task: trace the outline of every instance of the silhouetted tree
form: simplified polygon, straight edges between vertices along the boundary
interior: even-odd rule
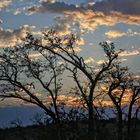
[[[107,92],[107,94],[110,98],[117,112],[118,126],[118,140],[121,140],[122,138],[123,122],[123,104],[124,100],[123,99],[126,94],[129,94],[125,91],[127,90],[128,78],[129,75],[127,67],[122,67],[120,64],[120,62],[116,62],[115,64],[114,62],[112,69],[110,69],[106,75],[105,80],[103,80],[103,85],[105,88],[105,92]]]
[[[1,91],[0,96],[2,99],[9,98],[13,98],[20,99],[27,102],[32,103],[38,106],[43,109],[46,113],[54,122],[60,122],[58,104],[57,99],[59,94],[61,90],[62,85],[61,80],[61,76],[64,70],[63,66],[60,64],[58,64],[58,60],[57,56],[48,52],[47,53],[42,51],[42,57],[34,57],[35,54],[36,56],[36,50],[32,48],[32,46],[24,42],[23,44],[13,47],[4,49],[2,53],[0,55],[0,71]],[[27,45],[31,48],[30,49],[26,49]],[[38,94],[40,93],[37,93],[42,91],[44,93]],[[32,38],[28,36],[28,38],[30,38],[31,39]]]
[[[0,56],[0,81],[2,81],[2,91],[0,94],[1,99],[10,98],[15,98],[20,99],[27,102],[32,103],[40,107],[45,110],[46,114],[50,116],[55,122],[59,122],[63,118],[70,120],[77,119],[79,112],[73,109],[67,114],[65,111],[61,112],[58,106],[59,105],[58,96],[61,90],[62,86],[61,80],[61,76],[66,68],[71,74],[73,79],[76,84],[75,91],[82,100],[82,102],[88,110],[88,132],[96,137],[95,134],[95,129],[96,129],[94,121],[97,115],[99,116],[96,106],[93,101],[100,96],[107,94],[113,103],[115,107],[117,112],[118,124],[118,139],[121,140],[122,139],[123,117],[123,98],[128,94],[128,90],[132,91],[131,99],[128,104],[129,104],[128,119],[128,131],[132,115],[132,110],[133,106],[139,98],[139,87],[134,86],[133,80],[130,79],[130,75],[128,71],[127,67],[122,67],[118,57],[122,50],[116,51],[113,43],[102,42],[100,45],[103,49],[104,53],[106,57],[104,61],[101,65],[94,65],[87,64],[83,57],[79,56],[76,49],[75,45],[78,40],[74,34],[68,36],[60,37],[55,31],[51,30],[42,33],[44,34],[42,38],[36,38],[31,34],[27,32],[27,36],[20,45],[18,45],[12,48],[8,48],[4,49]],[[40,91],[40,86],[43,90],[43,92],[46,96],[41,97],[36,94],[39,87]],[[102,86],[106,87],[105,88],[104,94],[100,88]],[[33,57],[37,55],[39,57]]]
[[[128,87],[130,90],[131,95],[130,97],[130,101],[128,105],[129,106],[128,111],[127,127],[128,138],[129,140],[131,133],[131,126],[132,114],[133,116],[134,118],[134,113],[135,115],[133,107],[135,106],[136,110],[136,115],[137,113],[137,112],[139,109],[140,93],[140,83],[139,79],[135,78],[132,76],[131,76],[129,80]]]
[[[112,69],[109,70],[107,74],[106,72],[105,80],[103,80],[103,86],[105,86],[105,91],[110,98],[117,112],[118,124],[118,140],[121,140],[123,135],[123,115],[126,114],[127,118],[128,135],[128,139],[129,139],[130,131],[131,124],[130,124],[132,117],[133,106],[135,105],[136,101],[140,98],[139,96],[140,92],[138,80],[132,77],[133,74],[129,72],[127,67],[125,67],[121,66],[121,63],[119,59],[118,62],[114,63]],[[123,108],[127,107],[127,111],[125,111],[124,113]]]
[[[92,67],[86,64],[83,58],[83,57],[78,56],[77,52],[76,54],[76,49],[74,46],[74,44],[76,41],[77,40],[74,34],[73,34],[70,36],[62,38],[60,37],[59,36],[55,31],[51,30],[52,31],[46,32],[44,34],[44,38],[41,40],[39,41],[34,38],[32,37],[34,36],[28,37],[28,38],[26,46],[28,46],[28,48],[31,46],[37,50],[38,50],[42,55],[44,51],[52,52],[51,53],[60,57],[64,62],[69,64],[70,65],[69,69],[73,74],[74,81],[76,82],[77,86],[79,89],[82,97],[88,109],[88,115],[89,125],[88,130],[93,133],[94,128],[93,119],[94,121],[93,115],[94,117],[93,104],[94,94],[97,84],[102,78],[102,77],[106,71],[108,71],[112,66],[113,62],[117,59],[119,51],[115,51],[115,48],[113,43],[109,44],[106,42],[100,43],[100,44],[104,50],[104,52],[107,58],[105,62],[99,70],[95,72],[95,68]],[[89,90],[85,92],[81,83],[78,78],[77,73],[78,70],[83,74],[87,81],[88,89]],[[45,44],[44,45],[41,41],[44,40],[42,41],[47,43]]]

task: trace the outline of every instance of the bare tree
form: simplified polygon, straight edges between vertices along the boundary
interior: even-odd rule
[[[139,106],[138,102],[140,99],[140,83],[139,79],[135,78],[132,76],[131,76],[129,81],[128,88],[129,88],[131,93],[129,105],[128,112],[127,127],[128,139],[130,138],[131,132],[131,126],[132,114],[134,118],[134,106],[138,107],[137,108],[136,111],[136,115],[138,110],[139,110]]]
[[[76,39],[75,35],[71,34],[73,35],[67,37],[61,38],[58,35],[55,31],[51,30],[52,31],[46,32],[45,31],[44,36],[43,40],[48,43],[46,43],[44,46],[42,43],[38,43],[38,40],[37,40],[31,35],[32,38],[30,40],[29,36],[27,42],[28,42],[28,46],[30,46],[30,44],[35,48],[42,54],[43,51],[48,51],[55,55],[59,56],[64,62],[69,64],[70,67],[68,67],[71,72],[72,72],[75,83],[76,82],[78,89],[79,87],[81,97],[82,97],[88,109],[88,119],[89,121],[88,130],[93,133],[94,128],[93,119],[94,121],[93,115],[94,117],[93,105],[94,93],[98,83],[102,78],[103,77],[105,72],[109,70],[112,66],[113,62],[117,59],[119,51],[115,51],[115,48],[113,43],[109,44],[106,42],[104,42],[100,44],[103,48],[107,59],[106,59],[105,63],[103,63],[102,67],[100,67],[98,71],[95,72],[95,68],[92,67],[86,64],[83,58],[83,57],[78,56],[78,55],[73,44],[75,43],[77,39]],[[86,84],[88,85],[88,90],[85,91],[83,86],[79,80],[79,78],[77,74],[79,73],[79,71],[83,74],[86,80]]]
[[[105,91],[110,98],[117,112],[118,124],[118,139],[121,140],[123,135],[123,114],[126,114],[127,118],[128,137],[128,139],[129,139],[131,123],[133,108],[133,107],[139,98],[140,98],[139,95],[140,92],[139,83],[137,79],[133,78],[133,74],[129,72],[127,67],[122,67],[119,59],[118,62],[114,63],[113,69],[110,69],[106,75],[105,80],[103,80],[103,84],[105,87]],[[127,112],[126,109],[124,113],[123,108],[127,108]]]
[[[105,91],[111,100],[117,112],[118,124],[118,140],[121,140],[122,138],[123,122],[123,109],[124,103],[123,105],[124,100],[125,99],[123,99],[126,94],[128,94],[127,92],[128,76],[129,76],[128,69],[127,67],[123,67],[121,66],[119,61],[113,64],[113,68],[109,70],[107,74],[106,75],[105,80],[103,80],[103,84],[104,84],[103,86],[105,87]]]
[[[38,106],[44,110],[49,117],[55,122],[59,122],[60,120],[59,115],[59,111],[57,99],[62,87],[61,78],[61,76],[64,70],[63,66],[57,62],[59,61],[56,55],[51,54],[48,52],[47,54],[42,52],[42,57],[38,56],[39,57],[34,57],[35,54],[36,56],[36,50],[31,48],[27,50],[27,43],[20,45],[18,45],[12,48],[8,48],[4,49],[2,53],[0,55],[0,71],[1,91],[0,96],[3,100],[6,98],[13,98],[20,99],[27,102],[32,103]],[[37,92],[41,92],[42,91],[43,96],[39,93]]]
[[[93,134],[95,137],[95,129],[96,129],[94,121],[95,117],[98,113],[96,106],[93,102],[98,97],[103,95],[100,89],[101,86],[105,86],[105,92],[109,97],[113,103],[117,111],[118,125],[118,139],[121,140],[122,139],[123,117],[123,108],[124,96],[128,94],[127,90],[131,90],[132,95],[129,102],[128,117],[128,133],[130,130],[130,122],[131,122],[133,106],[139,98],[140,88],[133,83],[135,83],[130,77],[127,67],[122,67],[118,59],[119,54],[123,50],[116,51],[113,43],[108,43],[106,42],[100,43],[106,57],[105,61],[99,66],[88,65],[85,61],[83,57],[79,56],[74,45],[78,40],[74,34],[64,37],[60,37],[55,31],[51,30],[43,33],[44,35],[41,39],[35,38],[32,34],[28,33],[21,45],[18,45],[12,48],[8,48],[4,49],[0,56],[0,78],[2,90],[0,96],[3,100],[6,98],[15,98],[20,99],[27,102],[32,103],[40,107],[45,110],[46,114],[50,116],[55,122],[59,122],[62,117],[58,105],[59,103],[57,99],[62,87],[61,76],[66,68],[70,72],[73,79],[76,85],[75,89],[88,111],[88,132]],[[46,95],[41,97],[37,93],[38,87],[40,91],[40,86],[42,90],[42,94]],[[33,58],[38,54],[38,57]]]

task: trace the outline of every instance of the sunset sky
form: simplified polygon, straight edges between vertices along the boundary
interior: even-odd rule
[[[116,49],[122,49],[126,50],[120,55],[123,64],[129,66],[130,70],[134,72],[138,75],[140,74],[140,15],[140,0],[0,0],[0,48],[11,47],[20,42],[21,39],[25,37],[26,32],[31,32],[35,35],[40,35],[42,30],[47,29],[54,29],[60,33],[60,35],[63,35],[71,33],[76,33],[81,39],[79,43],[79,54],[85,58],[85,63],[99,64],[103,61],[104,57],[103,50],[99,46],[99,42],[105,41],[114,42]]]
[[[20,43],[21,39],[24,38],[27,32],[31,32],[35,35],[41,35],[41,31],[48,29],[54,29],[62,35],[73,33],[77,34],[80,38],[79,47],[78,53],[84,57],[86,63],[97,64],[95,65],[101,64],[104,58],[104,54],[103,51],[99,45],[99,43],[103,41],[114,42],[116,49],[122,49],[126,50],[122,53],[120,55],[123,65],[127,65],[132,72],[136,73],[137,77],[140,77],[140,0],[0,0],[0,52],[3,48],[15,46],[16,43]],[[22,104],[22,102],[17,100],[13,99],[13,101],[6,100],[10,107],[15,102],[18,104]],[[2,113],[6,110],[1,109],[0,113],[4,114],[3,115],[2,121],[8,114],[8,112]],[[67,100],[71,101],[75,104],[76,100],[70,97]],[[66,100],[66,98],[62,94],[61,99]],[[38,57],[37,53],[34,57]],[[13,116],[15,116],[15,112],[13,112]]]

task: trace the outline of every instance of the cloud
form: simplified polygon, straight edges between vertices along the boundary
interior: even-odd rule
[[[95,12],[91,10],[87,10],[83,12],[79,11],[65,11],[63,12],[65,15],[58,17],[54,19],[56,22],[57,23],[55,27],[54,27],[57,31],[57,28],[60,32],[60,29],[65,31],[69,32],[76,27],[76,29],[80,31],[80,33],[82,33],[86,31],[93,31],[98,28],[98,27],[102,25],[109,26],[113,26],[119,23],[122,23],[131,25],[135,25],[139,26],[140,20],[140,16],[136,16],[124,15],[121,13],[116,12],[112,12],[108,15],[106,15],[102,12]]]
[[[33,53],[28,56],[32,59],[33,58],[43,57],[42,56],[42,54],[37,52],[38,53]]]
[[[65,16],[58,15],[60,16],[56,16],[54,19],[57,23],[56,24],[51,26],[52,27],[48,27],[48,26],[43,28],[42,30],[45,31],[47,31],[51,29],[55,30],[59,36],[64,36],[71,33],[70,26],[67,20],[72,19],[68,17],[65,18]]]
[[[33,14],[33,13],[37,12],[46,13],[44,12],[59,13],[63,13],[63,11],[70,11],[81,10],[84,8],[82,7],[83,8],[77,7],[77,6],[73,4],[69,5],[63,2],[59,2],[55,1],[57,2],[50,0],[46,1],[42,1],[41,0],[40,5],[37,5],[29,7],[28,10],[29,15]]]
[[[117,38],[125,36],[140,36],[140,32],[134,31],[132,29],[128,29],[128,30],[129,31],[125,32],[114,30],[110,30],[106,32],[105,33],[106,36],[107,34],[108,38]]]
[[[108,31],[104,34],[108,36],[108,38],[116,38],[121,37],[125,35],[125,33],[120,31],[115,30],[112,30]]]
[[[125,51],[120,53],[119,56],[124,57],[130,56],[139,55],[140,53],[138,50],[133,50],[131,51]]]
[[[87,64],[95,62],[95,60],[91,57],[88,58],[83,61]]]
[[[11,4],[12,0],[0,0],[0,11],[5,8]]]
[[[108,14],[112,11],[120,12],[124,14],[135,15],[139,15],[140,13],[140,1],[138,0],[101,0],[103,1],[98,1],[92,6],[94,7],[89,6],[89,8],[94,10],[97,11],[102,11],[107,14]]]
[[[84,38],[80,37],[76,42],[76,44],[80,45],[84,45],[85,43]]]
[[[140,79],[140,75],[136,75],[132,76],[132,78],[136,79]]]
[[[132,29],[128,29],[127,33],[125,33],[129,36],[140,36],[140,32],[134,31]]]
[[[112,12],[108,15],[107,15],[102,12],[96,12],[89,10],[88,10],[84,12],[76,11],[65,11],[64,13],[70,16],[72,16],[73,22],[75,22],[76,25],[79,25],[81,29],[93,30],[97,28],[98,26],[102,25],[111,26],[115,25],[119,23],[122,23],[132,25],[138,25],[139,27],[140,20],[140,16],[136,16],[136,15],[133,16],[129,15],[125,15],[121,13],[117,12]]]
[[[96,12],[103,12],[105,14],[110,14],[112,11],[117,12],[128,15],[139,15],[140,13],[140,8],[139,10],[140,5],[140,1],[136,0],[117,0],[86,0],[86,2],[82,3],[78,4],[80,5],[68,4],[66,3],[61,1],[51,0],[40,0],[39,3],[41,4],[33,6],[32,6],[28,8],[28,11],[31,12],[50,12],[59,13],[63,13],[63,11],[77,11],[84,12],[88,10],[90,10]]]
[[[18,7],[14,13],[14,15],[17,15],[21,13],[23,11],[20,9]]]
[[[71,33],[70,29],[69,31],[70,27],[68,22],[69,18],[70,20],[71,18],[63,16],[57,16],[57,18],[56,16],[54,20],[58,23],[56,25],[52,26],[53,29],[57,31],[60,36],[66,35]]]
[[[124,52],[119,54],[120,57],[122,57],[118,59],[120,60],[117,61],[122,62],[124,62],[128,60],[125,58],[121,58],[124,57],[125,55],[125,57],[134,55],[138,55],[138,53],[135,49],[134,51],[124,51]],[[105,64],[106,62],[106,61],[102,59],[103,60],[99,60],[96,62],[99,66]],[[97,70],[98,72],[98,69]]]
[[[98,65],[101,65],[105,63],[105,60],[100,60],[96,62]]]
[[[25,37],[27,32],[28,32],[35,28],[34,26],[24,25],[22,26],[18,29],[13,29],[15,30],[10,29],[6,29],[0,28],[0,47],[10,47],[15,45],[16,43],[21,41],[21,39]]]
[[[121,62],[127,61],[127,59],[123,58],[121,58],[120,61]]]
[[[54,28],[59,30],[59,29],[68,31],[75,26],[79,28],[81,32],[85,31],[93,31],[101,25],[112,26],[117,25],[115,24],[122,23],[131,25],[135,25],[139,26],[140,24],[140,11],[139,6],[140,8],[140,3],[136,0],[132,1],[132,0],[105,0],[99,1],[101,0],[88,0],[87,3],[83,3],[78,5],[79,6],[72,4],[68,4],[64,2],[48,0],[42,1],[41,0],[39,5],[32,6],[28,8],[28,11],[29,15],[30,15],[36,12],[47,13],[47,12],[52,13],[61,14],[61,18],[59,19],[55,18],[55,22],[56,21],[58,25],[57,24]],[[63,14],[63,19],[62,17]]]
[[[27,13],[28,11],[27,15],[31,15],[37,12],[38,10],[39,12],[38,7],[39,6],[30,6],[32,7],[28,7],[28,9]]]

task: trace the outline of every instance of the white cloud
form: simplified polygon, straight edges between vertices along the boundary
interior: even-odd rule
[[[21,13],[23,11],[20,9],[18,7],[14,13],[14,15],[17,15]]]

